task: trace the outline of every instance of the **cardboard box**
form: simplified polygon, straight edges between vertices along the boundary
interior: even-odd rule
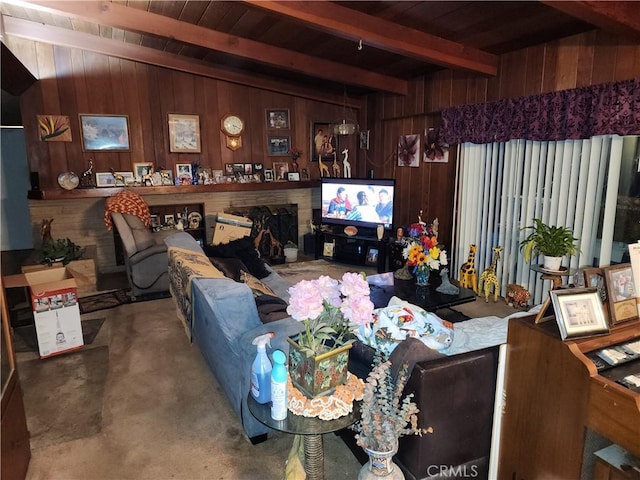
[[[68,263],[66,267],[67,271],[75,281],[80,295],[94,293],[97,289],[97,275],[95,261],[91,258],[87,259],[75,260]],[[26,265],[21,268],[22,272],[27,273],[54,268],[65,268],[61,262],[57,262],[50,265],[45,265],[41,264],[35,265]]]
[[[5,288],[20,287],[29,287],[40,357],[44,358],[81,348],[84,345],[78,301],[78,292],[76,282],[67,268],[53,268],[4,277],[3,282]]]
[[[253,224],[252,220],[248,218],[233,215],[224,213],[226,214],[218,214],[214,230],[212,242],[213,245],[223,244],[250,235]]]

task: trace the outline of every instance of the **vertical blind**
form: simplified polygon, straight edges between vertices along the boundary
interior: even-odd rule
[[[578,239],[579,254],[563,261],[563,265],[572,268],[609,265],[611,255],[623,138],[614,134],[582,140],[546,141],[514,140],[482,144],[463,143],[458,146],[458,159],[456,195],[454,206],[454,247],[451,256],[452,270],[457,272],[467,258],[470,244],[475,244],[477,248],[475,262],[477,277],[492,263],[493,247],[502,245],[503,251],[496,270],[501,290],[499,295],[505,296],[507,285],[513,283],[521,285],[531,292],[534,304],[540,303],[551,287],[551,282],[540,280],[540,274],[531,270],[529,264],[525,263],[519,248],[520,241],[528,234],[522,228],[533,224],[533,218],[540,218],[545,224],[569,227]],[[602,239],[597,239],[602,207]]]

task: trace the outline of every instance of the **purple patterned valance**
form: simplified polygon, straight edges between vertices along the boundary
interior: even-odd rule
[[[547,141],[571,139],[583,139],[605,134],[634,135],[640,134],[640,77],[631,80],[604,84],[488,103],[445,108],[442,112],[441,136],[443,141],[450,144],[469,142],[478,144],[507,141],[511,139],[523,139],[541,141]]]

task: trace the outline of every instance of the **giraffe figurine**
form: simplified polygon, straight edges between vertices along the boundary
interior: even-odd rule
[[[480,289],[484,291],[485,300],[488,304],[491,286],[493,285],[494,289],[494,302],[497,302],[498,295],[500,290],[496,272],[497,264],[500,258],[500,254],[503,249],[502,247],[498,246],[493,248],[493,259],[490,266],[482,272],[479,282]]]
[[[319,156],[318,159],[320,172],[320,176],[322,177],[327,176],[325,177],[330,177],[329,169],[327,165],[322,162],[322,156]]]
[[[476,273],[475,264],[475,255],[477,248],[475,244],[471,244],[469,250],[468,260],[461,266],[460,271],[460,286],[464,288],[471,288],[476,294],[478,293]]]

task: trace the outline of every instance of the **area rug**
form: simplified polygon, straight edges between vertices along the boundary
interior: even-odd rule
[[[293,284],[303,280],[311,280],[317,278],[321,275],[326,275],[339,280],[345,272],[363,272],[368,275],[377,274],[376,268],[359,265],[351,265],[336,263],[320,259],[310,261],[286,263],[270,267],[290,283]]]
[[[79,303],[80,313],[84,314],[116,307],[130,302],[130,297],[126,290],[122,289],[79,298]]]
[[[34,324],[32,324],[14,328],[14,352],[39,352],[36,331]],[[100,330],[106,318],[95,318],[97,319],[82,320],[81,323],[84,345],[88,345],[92,344]]]
[[[21,383],[25,385],[38,385],[38,389],[24,388],[24,401],[32,450],[98,434],[102,428],[102,415],[103,401],[109,366],[109,347],[104,345],[61,355],[42,360],[38,359],[19,362],[18,367]]]

